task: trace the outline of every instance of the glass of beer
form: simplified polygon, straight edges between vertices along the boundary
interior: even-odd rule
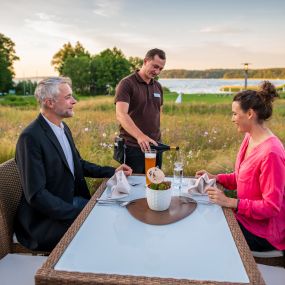
[[[147,173],[148,169],[149,169],[156,166],[156,150],[148,150],[150,151],[145,151],[145,174]],[[150,183],[150,182],[147,177],[146,175],[146,185],[149,185]]]

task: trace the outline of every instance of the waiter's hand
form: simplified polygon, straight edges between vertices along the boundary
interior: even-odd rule
[[[138,136],[137,141],[143,153],[144,152],[149,151],[151,149],[149,143],[153,143],[152,144],[157,146],[157,145],[156,141],[155,141],[146,135],[145,134],[141,134],[143,135]]]
[[[130,176],[132,173],[132,168],[125,164],[123,164],[119,166],[115,171],[116,172],[122,170],[123,170],[123,171],[126,176]]]

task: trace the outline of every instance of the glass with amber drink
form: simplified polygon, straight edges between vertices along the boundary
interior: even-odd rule
[[[145,174],[147,173],[148,169],[149,169],[156,166],[156,150],[150,149],[152,150],[145,151]],[[146,185],[149,185],[150,183],[150,182],[147,177],[147,174],[146,177]]]

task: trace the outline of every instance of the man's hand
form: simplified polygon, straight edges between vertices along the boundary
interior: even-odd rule
[[[123,170],[123,171],[126,176],[130,176],[132,173],[132,168],[125,164],[123,164],[119,166],[115,171],[116,172],[122,170]]]
[[[200,170],[196,172],[195,177],[198,178],[204,174],[206,173],[208,175],[209,179],[216,179],[216,175],[214,175],[210,173],[205,170]]]
[[[143,153],[144,152],[149,151],[151,149],[149,143],[153,143],[152,144],[157,146],[157,145],[156,141],[155,141],[146,135],[144,134],[142,134],[137,137],[137,141]]]

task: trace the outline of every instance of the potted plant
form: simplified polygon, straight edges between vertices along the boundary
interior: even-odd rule
[[[149,181],[151,181],[151,183],[150,184],[146,186],[146,196],[148,205],[151,210],[158,211],[163,211],[168,209],[170,205],[171,201],[172,194],[171,183],[170,181],[164,181],[165,176],[163,172],[159,169],[155,167],[154,168],[150,168],[147,173]]]

